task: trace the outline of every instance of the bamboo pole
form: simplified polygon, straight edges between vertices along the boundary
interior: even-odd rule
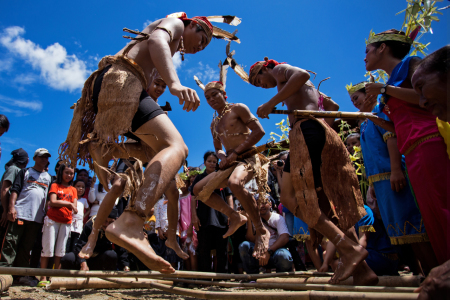
[[[12,284],[13,283],[13,279],[11,275],[0,275],[0,292],[3,292],[9,289],[9,288]]]
[[[369,119],[374,120],[378,119],[382,122],[384,120],[371,113],[359,112],[352,112],[330,111],[324,111],[302,110],[278,110],[274,109],[270,114],[292,114],[297,117],[307,117],[312,116],[322,118],[335,118],[358,119]]]
[[[112,279],[108,278],[67,278],[53,277],[51,280],[51,284],[46,288],[53,290],[63,288],[70,290],[93,289],[125,289],[148,288],[148,283],[152,282],[170,285],[174,284],[172,281],[163,280],[145,279],[141,278],[137,279],[133,278],[123,278],[121,277]]]
[[[377,286],[394,287],[419,287],[424,278],[421,276],[379,276],[379,281]],[[283,283],[294,284],[327,284],[330,278],[324,277],[311,277],[307,278],[279,278],[257,279],[257,283],[272,283],[279,284]],[[353,285],[353,277],[350,277],[344,281],[340,282],[339,285]]]
[[[335,299],[368,300],[383,299],[404,300],[417,299],[418,294],[398,293],[389,294],[387,293],[373,293],[351,292],[332,292],[314,291],[292,292],[234,292],[221,292],[201,291],[169,286],[157,283],[149,283],[149,287],[156,288],[171,293],[204,299],[230,299],[237,300],[260,299],[264,300],[268,299],[272,300],[287,299],[316,300]]]
[[[203,285],[208,285],[232,288],[240,287],[245,288],[272,289],[281,289],[295,291],[306,291],[310,290],[319,291],[339,291],[362,292],[387,293],[412,293],[416,288],[402,287],[364,286],[342,285],[318,284],[280,283],[270,283],[266,282],[248,283],[219,282],[199,280],[177,279],[170,279],[175,282],[179,282]]]
[[[285,272],[275,273],[253,274],[232,274],[186,271],[177,271],[171,274],[165,274],[155,271],[131,271],[127,272],[123,271],[91,271],[43,269],[37,268],[0,267],[0,274],[4,274],[24,276],[36,276],[59,277],[95,277],[99,278],[112,277],[124,277],[147,278],[160,278],[164,277],[171,278],[177,277],[184,278],[197,278],[220,279],[253,280],[261,278],[286,277],[286,276],[295,277],[301,277],[324,276],[329,277],[333,274],[322,272]]]

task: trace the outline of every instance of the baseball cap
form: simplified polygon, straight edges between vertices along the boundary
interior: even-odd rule
[[[40,156],[48,155],[48,157],[51,157],[51,155],[47,149],[44,148],[40,148],[36,150],[33,157]]]

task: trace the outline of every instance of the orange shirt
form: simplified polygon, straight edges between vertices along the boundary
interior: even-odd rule
[[[57,195],[57,200],[61,200],[66,201],[73,203],[77,197],[77,192],[74,186],[69,186],[67,187],[57,183],[53,183],[49,191],[49,194],[53,193]],[[50,207],[46,215],[52,220],[61,223],[67,224],[71,224],[72,220],[72,209],[65,207]]]

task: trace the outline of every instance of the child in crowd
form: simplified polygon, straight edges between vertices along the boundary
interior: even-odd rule
[[[72,220],[72,211],[78,213],[77,204],[77,190],[71,185],[74,175],[74,168],[63,164],[59,168],[56,181],[51,186],[49,193],[50,194],[49,209],[45,218],[44,223],[42,241],[41,268],[46,269],[48,264],[49,258],[55,256],[55,269],[61,269],[60,260],[65,254],[66,243],[70,233]],[[50,283],[45,276],[41,276],[38,286],[45,286]]]
[[[345,141],[345,143],[348,151],[352,156],[354,153],[354,148],[352,147],[360,147],[360,134],[358,133],[350,133],[352,134],[348,135]]]
[[[96,216],[99,209],[101,203],[105,197],[107,193],[107,191],[106,191],[101,183],[95,184],[95,177],[92,181],[90,190],[88,198],[89,202],[92,204],[89,216],[90,217]],[[109,185],[109,189],[111,189],[111,184],[107,184]],[[117,202],[118,198],[116,201]]]
[[[84,198],[85,190],[85,184],[83,180],[79,179],[74,182],[73,185],[77,191],[77,208],[78,212],[73,214],[72,218],[71,231],[66,247],[66,252],[73,252],[83,229],[83,220],[85,208],[88,214],[90,210],[88,202],[86,198]]]

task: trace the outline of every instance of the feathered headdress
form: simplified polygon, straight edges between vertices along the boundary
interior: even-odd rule
[[[199,79],[197,76],[194,76],[194,79],[199,87],[206,92],[207,90],[212,89],[217,89],[225,92],[228,67],[231,67],[236,73],[239,76],[245,81],[248,82],[248,75],[241,66],[237,63],[233,57],[235,51],[230,52],[230,48],[231,40],[226,47],[226,52],[227,56],[224,61],[225,62],[220,61],[218,66],[220,70],[220,81],[213,81],[209,83],[205,86]]]
[[[222,29],[212,25],[211,22],[215,22],[226,23],[233,26],[237,26],[241,23],[241,19],[235,16],[212,16],[206,17],[202,16],[198,16],[191,18],[187,17],[186,13],[182,12],[179,12],[168,15],[167,18],[177,18],[181,20],[189,20],[198,24],[202,27],[206,34],[208,39],[208,45],[212,38],[213,37],[228,40],[232,40],[240,44],[240,40],[235,35],[236,31],[232,33],[226,31]]]

